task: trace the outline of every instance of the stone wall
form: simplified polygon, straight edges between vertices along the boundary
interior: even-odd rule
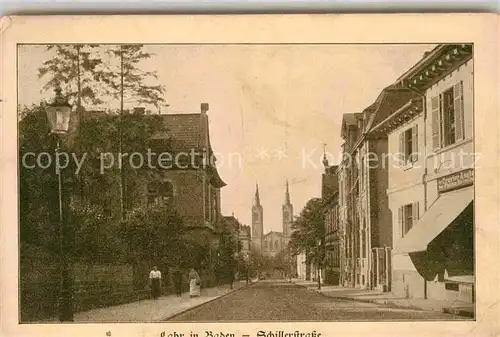
[[[133,281],[134,271],[131,265],[121,264],[103,264],[76,262],[72,266],[74,308],[75,312],[140,300],[150,297],[150,292],[145,282],[143,287],[134,287]],[[35,246],[22,245],[20,265],[20,322],[26,322],[39,321],[45,319],[57,317],[57,301],[59,290],[60,275],[59,260],[55,253],[47,251]],[[164,288],[165,292],[171,292],[170,288]],[[147,280],[147,274],[144,279]]]

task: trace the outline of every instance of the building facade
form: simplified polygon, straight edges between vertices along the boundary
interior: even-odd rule
[[[474,250],[473,246],[474,212],[473,206],[474,198],[473,182],[474,178],[473,119],[473,74],[472,45],[441,45],[425,55],[423,59],[399,79],[401,84],[409,87],[419,94],[419,98],[410,101],[377,127],[377,131],[389,134],[389,152],[399,154],[392,158],[389,167],[389,201],[393,216],[393,239],[394,249],[392,253],[393,267],[392,274],[393,292],[400,296],[412,298],[428,298],[446,300],[474,301]]]
[[[264,235],[263,240],[263,247],[262,252],[263,256],[270,257],[274,257],[280,252],[284,250],[286,246],[285,241],[284,233],[280,232],[271,231]]]
[[[226,185],[220,177],[213,160],[209,160],[213,154],[209,133],[208,103],[201,103],[201,113],[173,114],[159,115],[163,127],[151,137],[149,145],[152,152],[158,154],[167,153],[173,159],[162,164],[167,168],[160,167],[150,168],[148,181],[143,183],[144,204],[151,205],[163,204],[175,209],[184,221],[186,238],[208,248],[209,255],[195,267],[199,269],[206,286],[212,285],[215,280],[214,267],[216,263],[220,239],[220,234],[224,227],[225,222],[221,214],[221,202],[220,189]],[[191,153],[200,154],[190,158]]]
[[[377,289],[386,291],[390,290],[390,250],[392,246],[392,218],[386,191],[388,182],[387,160],[388,144],[387,135],[372,132],[372,128],[415,95],[412,91],[399,85],[391,85],[383,90],[375,102],[361,113],[344,114],[341,131],[341,135],[344,140],[342,160],[338,169],[340,227],[345,228],[344,237],[345,265],[342,269],[344,274],[341,278],[346,285],[358,288]]]
[[[341,284],[340,276],[342,267],[341,264],[343,252],[344,252],[343,243],[344,234],[339,221],[339,201],[338,184],[339,180],[337,174],[337,166],[329,166],[325,154],[323,162],[325,167],[325,171],[322,176],[322,202],[324,209],[324,216],[325,222],[324,226],[325,234],[323,245],[324,249],[323,274],[325,283],[335,285]]]
[[[161,131],[152,136],[150,143],[151,150],[155,153],[168,153],[171,157],[179,159],[172,161],[167,169],[157,168],[151,170],[151,180],[144,186],[146,198],[145,203],[150,205],[161,204],[166,204],[176,209],[185,221],[187,227],[194,230],[215,231],[218,223],[222,223],[220,189],[226,185],[219,176],[217,169],[209,159],[213,154],[209,136],[208,103],[201,103],[201,113],[183,114],[170,114],[160,115],[163,127]],[[188,156],[191,152],[200,154],[191,160]]]

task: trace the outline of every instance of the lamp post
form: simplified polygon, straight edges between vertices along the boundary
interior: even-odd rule
[[[63,182],[62,171],[56,164],[56,173],[58,181],[58,195],[59,219],[60,279],[60,285],[58,302],[59,320],[62,322],[69,321],[73,321],[73,305],[71,283],[68,256],[66,249],[65,249],[69,239],[66,237],[67,227],[63,202]],[[53,103],[46,108],[46,112],[52,133],[56,138],[57,143],[55,150],[56,159],[60,150],[60,145],[61,139],[68,131],[71,111],[71,107],[66,99],[61,95],[61,90],[58,86],[55,90],[56,95]]]
[[[320,265],[321,267],[321,261],[322,257],[321,254],[322,250],[321,249],[322,241],[321,239],[317,239],[317,272],[318,286],[318,290],[321,290],[321,270]]]

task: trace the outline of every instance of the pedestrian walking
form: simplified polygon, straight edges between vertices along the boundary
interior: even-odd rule
[[[161,287],[161,272],[156,268],[158,267],[154,266],[152,271],[151,271],[149,276],[150,282],[151,291],[151,295],[153,299],[157,299],[160,295]]]
[[[200,296],[201,279],[198,273],[193,269],[191,269],[189,275],[190,295],[190,297],[195,297]]]
[[[235,278],[234,271],[231,270],[229,275],[230,279],[230,289],[233,289],[233,285]]]
[[[173,275],[173,279],[177,297],[182,297],[182,274],[181,270],[177,268],[174,272]]]

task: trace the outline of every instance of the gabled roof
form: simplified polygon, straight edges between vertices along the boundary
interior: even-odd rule
[[[360,113],[345,113],[347,114],[343,114],[343,124],[357,126],[358,119],[359,120],[362,116],[362,114]]]
[[[414,92],[409,89],[401,87],[389,86],[382,90],[380,94],[374,104],[369,107],[369,119],[366,127],[366,131],[368,131],[373,127],[378,124],[400,108],[409,100],[417,96]]]
[[[362,113],[345,113],[342,118],[341,137],[345,138],[346,129],[349,127],[357,127],[358,122],[362,117]]]

